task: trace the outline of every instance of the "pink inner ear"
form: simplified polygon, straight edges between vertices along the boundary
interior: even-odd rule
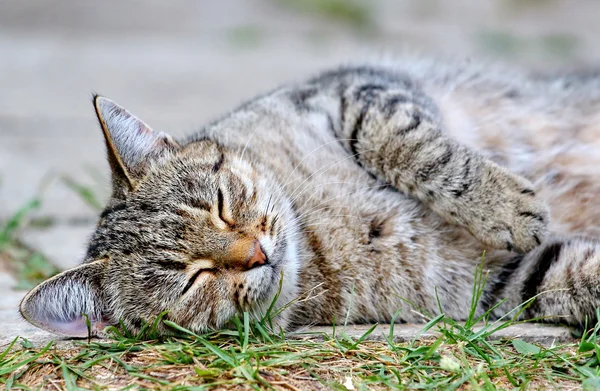
[[[39,326],[42,328],[57,334],[59,334],[70,337],[88,337],[88,330],[86,323],[86,318],[82,316],[67,322],[56,320],[58,321],[50,321],[40,322]],[[102,321],[94,321],[90,319],[91,326],[89,333],[92,337],[98,335],[98,332],[103,330],[108,324]]]

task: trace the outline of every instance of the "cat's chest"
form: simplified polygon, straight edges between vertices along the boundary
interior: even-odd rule
[[[418,202],[373,178],[361,167],[352,160],[337,156],[330,159],[323,159],[323,164],[299,177],[287,190],[297,215],[309,237],[316,238],[324,248],[320,251],[333,258],[372,258],[382,254],[389,257],[390,252],[397,253],[397,247],[409,242],[415,231],[416,217],[420,208]]]

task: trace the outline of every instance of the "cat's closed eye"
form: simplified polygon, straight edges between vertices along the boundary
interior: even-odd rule
[[[206,274],[213,274],[219,270],[216,268],[206,268],[204,269],[200,269],[195,272],[190,278],[181,293],[182,296],[185,295],[198,279],[201,275]]]
[[[269,233],[273,236],[276,232],[276,224],[279,218],[279,215],[275,215],[272,219],[270,225]]]
[[[217,194],[217,203],[218,215],[219,219],[229,226],[231,228],[235,227],[235,223],[232,222],[230,218],[225,217],[226,214],[224,202],[224,196],[222,191],[219,187]]]

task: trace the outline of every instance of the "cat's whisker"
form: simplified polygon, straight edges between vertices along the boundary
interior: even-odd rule
[[[292,199],[296,196],[297,191],[309,180],[314,180],[315,175],[320,175],[332,168],[338,164],[342,163],[350,159],[356,158],[360,153],[356,153],[345,157],[339,160],[333,162],[317,170],[310,175],[306,178],[290,193],[289,198]],[[367,150],[362,152],[361,153],[368,152],[375,150],[376,149]]]
[[[292,199],[296,194],[296,193],[305,182],[312,179],[315,175],[319,175],[325,172],[336,165],[348,160],[354,158],[359,155],[358,153],[356,154],[347,156],[341,159],[328,164],[328,165],[322,167],[314,172],[306,178],[290,193],[289,198]]]
[[[356,185],[360,184],[359,180],[354,182],[327,182],[318,184],[314,186],[308,187],[308,186],[300,193],[297,196],[290,200],[290,201],[293,205],[303,193],[307,191],[312,189],[316,189],[329,186],[332,185],[340,185],[345,184],[352,185]],[[297,208],[300,209],[301,207]]]
[[[272,224],[271,222],[272,226],[275,226],[280,216],[278,213],[273,219]]]
[[[383,184],[374,185],[365,187],[356,188],[350,192],[341,194],[327,200],[323,200],[318,204],[312,207],[318,207],[323,204],[332,200],[345,196],[353,194],[358,191],[365,190],[373,189],[387,186]],[[298,212],[302,213],[307,212],[302,210],[308,203],[320,190],[316,190],[301,206],[297,208]],[[332,183],[327,183],[320,186],[327,186],[330,184],[341,184],[345,183],[350,184],[357,184],[350,182],[337,182]]]
[[[240,160],[243,160],[244,158],[245,151],[246,151],[251,141],[252,141],[256,134],[259,129],[259,127],[255,127],[251,134],[248,137],[248,139],[244,147],[241,152],[240,156]]]
[[[271,203],[273,195],[272,193],[269,197],[265,210],[263,218],[266,218],[269,212],[269,207]]]
[[[358,141],[355,139],[339,139],[321,145],[305,155],[302,160],[298,163],[294,167],[292,171],[279,187],[279,193],[278,191],[276,202],[278,202],[282,194],[286,191],[287,187],[290,183],[292,176],[304,160],[314,153],[319,149],[323,147],[333,143],[337,143],[343,141]],[[332,163],[328,166],[323,167],[315,172],[307,178],[295,188],[290,197],[292,197],[297,189],[307,180],[316,174],[319,174],[324,167],[326,170],[348,159],[348,158],[352,158],[358,155],[358,152],[357,154],[349,156],[339,161]],[[365,152],[371,151],[370,149]]]
[[[313,287],[308,290],[303,296],[296,299],[296,303],[301,303],[309,301],[319,297],[327,293],[328,289],[324,289],[319,292],[315,294],[314,292],[319,288],[325,285],[323,284],[325,283],[319,283]]]
[[[284,188],[289,184],[289,180],[296,171],[301,164],[309,157],[315,153],[320,149],[331,144],[337,144],[343,141],[358,141],[354,139],[336,139],[323,144],[322,144],[306,154],[305,155],[294,167],[290,173],[283,182],[283,186]]]
[[[298,224],[294,224],[294,222],[291,222],[286,225],[282,227],[278,233],[278,235],[280,235],[286,237],[286,239],[289,234],[295,234],[301,231],[300,226],[299,228]]]
[[[355,218],[362,221],[366,221],[370,220],[368,218],[364,216],[360,216],[349,214],[341,214],[337,215],[328,215],[328,217],[346,217]],[[327,224],[331,224],[328,222],[321,222],[317,223],[310,223],[307,227],[319,226],[320,225]]]
[[[303,231],[310,227],[315,227],[317,226],[329,224],[329,222],[319,222],[317,223],[312,223],[307,225],[303,225],[301,230],[297,230],[286,232],[288,231],[283,231],[281,235],[285,235],[287,239],[292,239],[296,240],[305,236],[305,232]],[[364,217],[350,214],[341,214],[337,215],[331,215],[328,217],[337,218],[355,218],[360,221],[364,221],[369,219]]]
[[[305,211],[299,210],[297,211],[298,215],[297,214],[297,219],[301,219],[310,215],[317,211],[323,210],[322,206],[329,202],[339,198],[354,194],[359,191],[369,190],[376,189],[382,187],[386,187],[386,184],[378,184],[376,185],[368,186],[356,189],[350,192],[344,193],[320,202],[320,203]]]

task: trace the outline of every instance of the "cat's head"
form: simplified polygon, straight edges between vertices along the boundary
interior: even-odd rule
[[[113,194],[90,241],[85,262],[50,279],[33,289],[22,301],[20,311],[24,318],[38,327],[66,336],[87,336],[89,324],[93,334],[99,334],[105,326],[123,322],[128,329],[136,331],[166,310],[166,318],[194,331],[221,328],[237,313],[248,311],[257,315],[265,312],[278,292],[280,280],[283,276],[279,305],[291,299],[295,292],[298,264],[294,239],[294,217],[289,204],[281,195],[275,181],[263,168],[243,160],[237,153],[208,140],[181,145],[168,135],[155,131],[123,108],[103,97],[94,97],[94,106],[105,137],[109,161],[112,171]]]

